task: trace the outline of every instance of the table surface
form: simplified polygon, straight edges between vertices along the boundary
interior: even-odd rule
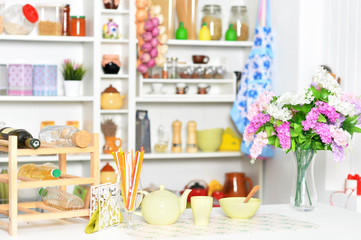
[[[190,236],[182,239],[192,240],[197,239],[256,239],[265,239],[269,240],[274,239],[304,239],[334,239],[341,240],[346,237],[357,239],[361,239],[361,214],[359,213],[319,203],[314,211],[301,213],[293,210],[286,204],[280,205],[262,205],[256,215],[265,214],[280,214],[301,221],[305,221],[317,225],[317,229],[287,230],[272,232],[240,233],[236,235],[224,235],[204,236],[200,237]],[[37,221],[28,223],[21,223],[18,230],[18,237],[13,237],[9,236],[7,231],[1,227],[0,232],[0,240],[12,239],[27,240],[39,240],[43,239],[52,240],[59,239],[66,240],[77,239],[81,240],[86,239],[96,240],[113,239],[129,240],[133,239],[122,230],[120,226],[113,227],[108,229],[91,234],[85,234],[84,230],[87,223],[86,219],[75,218],[77,219]],[[221,208],[212,209],[211,217],[225,216]],[[186,209],[181,218],[193,218],[192,213],[190,209]],[[141,218],[136,218],[135,221],[145,221]]]

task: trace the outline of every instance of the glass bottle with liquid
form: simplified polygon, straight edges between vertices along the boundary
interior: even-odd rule
[[[76,210],[84,208],[84,201],[79,197],[56,188],[51,188],[47,187],[45,188],[41,188],[39,191],[39,195],[41,196],[44,203],[49,206],[57,209],[66,211],[71,210]]]

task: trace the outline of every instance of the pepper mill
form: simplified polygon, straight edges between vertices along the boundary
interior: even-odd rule
[[[172,151],[173,152],[178,153],[182,152],[181,139],[181,125],[182,125],[180,121],[176,120],[177,121],[174,121],[172,125],[173,131]]]
[[[190,153],[194,153],[198,151],[197,147],[196,134],[196,125],[197,125],[195,121],[189,121],[187,124],[187,135],[188,133],[187,145],[186,152]]]

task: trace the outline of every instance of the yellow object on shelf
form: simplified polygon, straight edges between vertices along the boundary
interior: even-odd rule
[[[211,196],[213,192],[217,191],[221,191],[223,190],[223,186],[218,180],[214,179],[208,184],[208,196]]]
[[[236,133],[229,127],[223,132],[222,139],[222,141],[220,147],[219,146],[219,151],[240,151],[240,148],[242,139],[238,137]]]
[[[203,23],[203,25],[200,31],[199,32],[199,40],[203,40],[207,41],[211,40],[211,36],[209,28],[208,28],[206,23]]]

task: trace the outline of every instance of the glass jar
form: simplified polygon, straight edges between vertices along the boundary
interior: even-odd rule
[[[71,16],[71,36],[85,36],[86,34],[86,27],[85,16]]]
[[[173,57],[171,58],[167,58],[167,63],[169,71],[168,76],[170,79],[174,79],[178,78],[177,73],[178,58],[177,57]]]
[[[0,34],[2,34],[3,30],[3,19],[5,4],[4,2],[0,1]]]
[[[237,35],[237,41],[246,41],[248,40],[249,32],[249,28],[248,15],[246,6],[232,6],[231,8],[231,12],[230,19],[229,23],[233,25],[233,27],[236,31]]]
[[[38,20],[39,19],[37,11],[33,6],[29,4],[23,5],[15,4],[17,5],[12,5],[5,10],[4,17],[4,29],[7,34],[14,35],[26,35],[30,33],[33,29],[35,25],[35,24]]]
[[[206,23],[208,28],[209,28],[211,36],[211,40],[220,40],[222,36],[222,28],[221,11],[221,7],[218,5],[205,5],[203,9],[203,15],[201,24]]]
[[[64,36],[70,36],[70,6],[69,4],[65,4],[62,10],[61,18],[62,26],[62,30],[61,35]]]
[[[54,4],[40,4],[36,6],[39,14],[38,33],[39,35],[54,36],[60,36],[62,31],[61,18],[61,12],[63,8],[58,5]]]

